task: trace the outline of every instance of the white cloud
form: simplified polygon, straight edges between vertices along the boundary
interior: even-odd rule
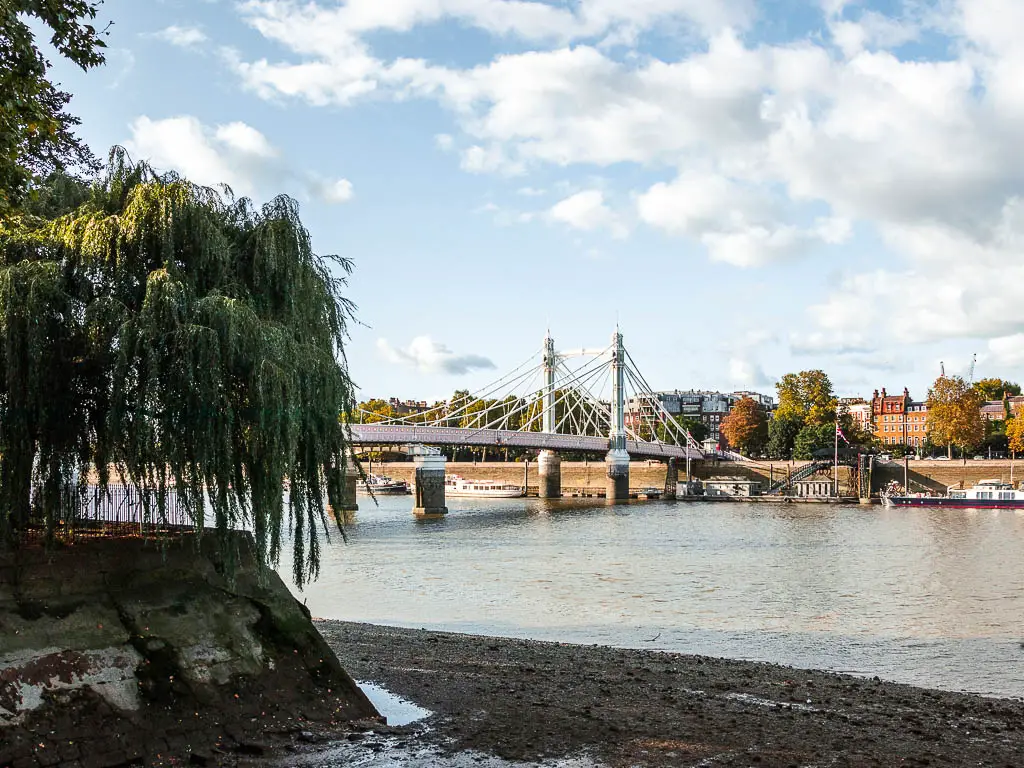
[[[1005,366],[1024,366],[1024,333],[1018,333],[1013,335],[994,338],[988,341],[988,348],[989,352],[996,363]]]
[[[774,380],[765,373],[759,363],[747,356],[734,356],[729,359],[728,374],[730,382],[739,389],[749,389],[754,390],[774,386]]]
[[[350,201],[354,196],[353,184],[347,179],[326,180],[310,177],[307,183],[313,196],[327,203],[344,203]]]
[[[254,197],[260,193],[275,194],[296,186],[309,196],[327,203],[343,203],[353,197],[352,183],[345,179],[324,179],[312,174],[300,174],[287,167],[277,150],[260,131],[242,122],[234,122],[213,127],[206,126],[193,116],[184,115],[155,120],[145,116],[138,117],[130,125],[131,134],[124,145],[134,157],[147,161],[159,170],[174,170],[195,183],[206,185],[226,184],[237,194]]]
[[[413,339],[406,348],[396,348],[383,338],[377,339],[377,349],[384,359],[393,363],[409,365],[423,372],[462,375],[477,369],[491,369],[496,367],[489,358],[475,354],[456,354],[443,344],[432,340],[429,336],[420,336]]]
[[[171,25],[152,35],[178,47],[191,47],[196,46],[208,40],[206,34],[199,28],[185,26]]]
[[[842,286],[809,309],[810,325],[793,348],[859,348],[863,338],[911,343],[956,337],[1009,338],[1024,331],[1024,304],[1015,300],[1011,286],[1022,284],[1024,164],[1019,138],[1024,133],[1024,49],[1019,42],[1024,6],[1019,0],[956,0],[906,3],[902,16],[882,14],[846,0],[822,0],[827,32],[782,44],[754,44],[740,32],[754,15],[753,3],[694,0],[603,0],[559,5],[521,0],[353,0],[343,3],[249,0],[241,5],[247,23],[288,52],[279,61],[230,59],[244,84],[267,99],[300,99],[315,105],[350,105],[362,99],[429,99],[448,109],[454,120],[450,142],[466,172],[527,174],[538,166],[604,168],[628,162],[665,179],[636,192],[636,214],[645,224],[704,244],[713,260],[740,266],[759,266],[821,253],[849,239],[854,226],[884,239],[890,263],[873,271],[846,257]],[[384,30],[401,33],[446,19],[516,41],[516,51],[462,69],[423,59],[379,57],[366,33]],[[591,233],[622,223],[604,197],[629,192],[586,190],[559,200],[543,217]],[[698,39],[689,52],[668,61],[634,47],[638,32],[672,23]],[[945,35],[947,44],[932,60],[900,58],[892,50],[927,34]]]
[[[579,230],[589,232],[601,229],[608,229],[614,238],[625,238],[628,234],[628,228],[604,201],[603,191],[598,190],[585,190],[563,199],[551,207],[546,214],[551,221],[562,223]]]
[[[813,227],[804,228],[778,223],[782,217],[782,204],[763,190],[751,185],[738,183],[720,174],[683,171],[672,183],[657,183],[637,198],[637,211],[642,221],[671,233],[690,236],[701,241],[707,248],[711,259],[742,267],[757,266],[798,256],[817,244],[843,242],[849,235],[849,222],[834,218],[818,220]]]

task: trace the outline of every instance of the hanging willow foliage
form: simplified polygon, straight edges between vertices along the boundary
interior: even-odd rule
[[[227,531],[242,524],[252,528],[262,563],[277,563],[285,530],[293,535],[294,579],[300,586],[318,575],[318,535],[328,525],[324,501],[338,507],[344,480],[347,433],[338,415],[351,412],[353,392],[342,348],[353,307],[341,294],[351,262],[314,254],[294,200],[281,196],[256,211],[250,202],[129,161],[123,150],[114,150],[105,176],[73,211],[50,219],[25,217],[0,222],[0,525],[8,540],[15,540],[39,509],[51,534],[60,496],[75,473],[95,466],[105,487],[112,465],[135,486],[155,493],[154,520],[162,517],[172,488],[199,531],[211,515],[229,568],[236,562]],[[78,203],[83,196],[72,191],[65,197]],[[30,507],[31,486],[39,488]],[[49,198],[48,212],[60,203]]]

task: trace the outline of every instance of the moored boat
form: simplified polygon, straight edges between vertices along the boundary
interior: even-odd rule
[[[492,481],[482,480],[473,480],[465,479],[458,475],[452,474],[445,476],[445,490],[446,496],[456,497],[507,498],[515,498],[523,496],[523,490],[520,486]]]
[[[367,476],[366,480],[357,486],[357,490],[362,492],[385,495],[400,495],[410,493],[409,485],[406,481],[396,480],[386,476],[371,474]]]
[[[959,508],[1024,508],[1024,491],[1018,490],[1010,483],[997,479],[979,481],[976,485],[968,489],[949,488],[945,496],[932,496],[921,494],[883,493],[881,498],[886,506],[929,506]]]

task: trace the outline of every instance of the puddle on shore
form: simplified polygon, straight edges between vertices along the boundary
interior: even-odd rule
[[[355,681],[380,714],[384,716],[389,726],[403,726],[425,718],[432,714],[430,711],[396,695],[379,685],[369,682]]]
[[[369,732],[359,743],[341,743],[310,754],[288,756],[287,768],[521,768],[602,768],[602,764],[586,757],[552,759],[535,762],[510,761],[473,751],[465,751],[454,754],[444,754],[438,748],[428,745],[417,745],[414,737],[378,736]]]

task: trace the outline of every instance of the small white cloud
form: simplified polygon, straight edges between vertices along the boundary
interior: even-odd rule
[[[550,220],[564,224],[579,230],[589,232],[604,228],[609,229],[614,238],[625,238],[628,234],[628,229],[614,212],[605,204],[603,191],[593,189],[579,192],[560,201],[548,210],[547,215]]]
[[[237,121],[224,125],[218,126],[215,131],[215,137],[230,147],[243,153],[268,158],[276,156],[277,152],[264,135],[254,128],[242,122]]]
[[[336,204],[348,202],[354,197],[354,190],[353,185],[348,179],[326,180],[311,178],[307,184],[311,195],[327,203]]]
[[[515,190],[518,195],[530,197],[542,196],[546,194],[546,190],[526,186]]]
[[[492,369],[496,367],[489,358],[476,354],[456,354],[445,345],[434,341],[428,336],[421,336],[413,339],[405,349],[393,347],[384,337],[377,340],[377,349],[385,359],[392,363],[409,365],[423,372],[462,375],[477,369]]]
[[[443,151],[450,151],[454,145],[454,139],[450,134],[442,133],[434,136],[436,146]]]
[[[186,48],[195,46],[207,41],[208,39],[204,32],[200,29],[196,27],[188,27],[175,25],[171,25],[158,32],[153,34],[154,37],[161,39],[173,45]]]
[[[729,380],[740,389],[754,389],[774,385],[774,380],[765,373],[759,363],[748,357],[741,357],[735,356],[729,359]]]

